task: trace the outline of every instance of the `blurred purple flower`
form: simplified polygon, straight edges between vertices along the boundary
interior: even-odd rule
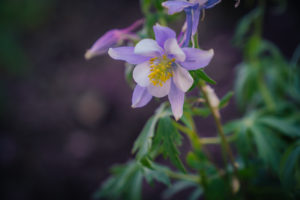
[[[106,53],[110,47],[113,47],[117,45],[121,45],[124,40],[131,39],[138,39],[137,35],[130,32],[132,31],[137,27],[141,25],[144,21],[143,19],[137,21],[127,28],[123,29],[114,29],[107,32],[96,41],[90,49],[89,48],[85,54],[85,59],[90,59],[96,56],[101,55]]]
[[[211,60],[214,54],[213,49],[206,51],[193,48],[181,48],[178,44],[176,38],[176,33],[171,29],[158,24],[154,26],[155,40],[151,39],[143,39],[134,47],[126,47],[110,48],[108,53],[113,59],[125,61],[132,64],[137,64],[133,72],[133,77],[137,84],[134,90],[132,100],[132,107],[135,108],[145,106],[153,97],[164,97],[168,95],[174,117],[177,121],[182,116],[185,92],[187,92],[192,85],[194,81],[188,70],[195,70],[207,66]]]
[[[168,14],[172,15],[173,14],[180,12],[184,10],[186,14],[187,29],[186,34],[186,38],[184,43],[183,46],[188,46],[191,36],[195,34],[196,33],[199,22],[200,15],[202,9],[207,9],[212,7],[219,3],[222,0],[189,0],[191,1],[185,0],[169,0],[171,1],[166,1],[161,4],[168,9]]]

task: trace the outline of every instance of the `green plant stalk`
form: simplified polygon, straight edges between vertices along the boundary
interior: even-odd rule
[[[194,182],[199,184],[201,181],[200,177],[198,175],[186,174],[174,172],[175,171],[166,170],[165,173],[171,178],[183,180]]]
[[[269,110],[274,111],[276,107],[275,103],[273,100],[272,96],[269,91],[264,80],[263,74],[260,73],[259,77],[258,78],[258,84],[259,90]],[[254,35],[261,40],[263,31],[263,25],[265,6],[265,0],[259,0],[258,2],[258,6],[261,11],[261,15],[256,19],[254,26]],[[258,58],[254,59],[257,60],[257,59]]]
[[[223,149],[226,153],[232,166],[233,166],[234,172],[236,176],[237,178],[238,176],[238,169],[236,164],[234,158],[233,154],[226,137],[225,135],[221,121],[221,117],[219,113],[219,109],[217,107],[213,107],[208,96],[207,92],[205,88],[206,87],[206,83],[202,80],[199,81],[200,86],[200,90],[201,90],[208,106],[211,111],[212,114],[215,121],[218,132],[221,139],[221,144],[222,142]],[[228,162],[226,160],[224,157],[224,162]]]

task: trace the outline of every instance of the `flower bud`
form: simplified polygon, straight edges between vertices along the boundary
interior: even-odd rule
[[[117,45],[120,45],[124,40],[131,39],[136,39],[138,38],[136,34],[132,33],[132,31],[143,23],[144,21],[145,20],[142,19],[138,20],[130,26],[124,29],[114,29],[107,32],[96,41],[90,49],[89,48],[85,54],[85,57],[87,60],[99,55],[105,54],[108,50],[108,49]]]

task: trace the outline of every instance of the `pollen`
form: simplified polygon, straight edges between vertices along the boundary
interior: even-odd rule
[[[150,80],[150,81],[154,86],[158,86],[162,87],[165,82],[173,76],[172,65],[173,62],[175,62],[175,59],[170,59],[165,55],[161,56],[163,57],[155,57],[150,59],[149,61],[151,66],[150,67],[150,73],[148,76]]]

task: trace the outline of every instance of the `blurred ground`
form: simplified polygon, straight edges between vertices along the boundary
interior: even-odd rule
[[[9,7],[2,7],[0,31],[2,46],[0,59],[0,112],[0,167],[1,179],[0,200],[73,199],[91,199],[92,194],[109,174],[109,167],[113,164],[126,162],[131,156],[130,151],[134,141],[145,122],[159,104],[153,101],[147,106],[141,109],[131,109],[131,89],[125,84],[123,63],[111,59],[106,55],[87,62],[83,57],[86,49],[90,47],[95,40],[109,29],[126,27],[136,20],[142,17],[137,0],[113,0],[109,1],[91,0],[81,1],[77,0],[53,1],[45,1],[46,5],[43,11],[32,16],[37,22],[31,26],[30,16],[26,26],[14,18],[23,17],[6,14],[13,11],[22,9],[18,3],[14,3]],[[206,71],[219,83],[214,87],[220,97],[233,87],[235,67],[241,60],[240,52],[232,46],[231,41],[236,23],[247,10],[242,7],[234,10],[233,2],[226,1],[206,13],[206,20],[200,24],[200,44],[205,49],[214,48],[216,56]],[[291,57],[293,51],[300,42],[298,9],[295,4],[290,4],[286,13],[273,17],[271,9],[266,18],[265,27],[265,36],[277,44],[287,57]],[[209,119],[198,119],[198,128],[201,135],[209,136],[215,132],[213,122]],[[146,186],[145,199],[160,199],[159,193],[164,187],[160,184],[156,187]],[[232,119],[239,115],[232,101],[230,106],[223,111],[224,121]],[[6,59],[5,52],[13,52],[17,47],[19,54],[10,53],[12,58]],[[218,161],[218,149],[212,147],[213,155]],[[188,151],[188,142],[182,146],[184,152]],[[30,1],[35,5],[33,0],[22,1],[27,7]],[[4,35],[13,36],[12,44]],[[9,49],[14,42],[20,46]],[[13,1],[6,0],[2,5],[7,5]]]

